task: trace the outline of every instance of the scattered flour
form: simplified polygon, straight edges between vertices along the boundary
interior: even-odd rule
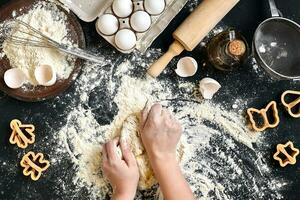
[[[287,183],[283,180],[278,180],[272,177],[271,171],[254,143],[260,143],[261,138],[251,132],[246,128],[243,116],[233,111],[227,110],[221,106],[211,101],[203,101],[194,95],[195,85],[180,80],[177,84],[171,83],[168,79],[157,81],[149,77],[143,77],[139,75],[139,70],[144,74],[145,67],[141,67],[140,62],[149,62],[149,57],[137,59],[131,58],[113,67],[112,66],[105,68],[95,64],[87,63],[82,74],[76,82],[76,95],[80,95],[80,103],[69,111],[67,123],[62,127],[57,136],[58,146],[54,156],[57,160],[68,157],[74,165],[73,183],[77,189],[72,191],[74,195],[78,189],[79,195],[82,188],[86,188],[91,199],[107,199],[112,190],[102,174],[101,167],[101,152],[102,144],[114,137],[121,128],[123,123],[130,114],[138,112],[142,109],[148,99],[159,102],[173,111],[184,127],[184,135],[188,149],[181,164],[184,173],[198,199],[260,199],[265,198],[269,199],[282,198],[280,191]],[[151,190],[138,192],[137,199],[152,199],[157,193],[157,186],[153,186]],[[157,54],[152,50],[148,50],[152,54]],[[102,66],[108,65],[104,60]]]
[[[34,71],[37,66],[43,64],[52,66],[55,70],[59,79],[67,79],[72,71],[73,69],[74,61],[71,57],[64,54],[55,49],[35,47],[23,45],[18,45],[11,43],[6,39],[3,44],[3,52],[9,60],[12,67],[20,68],[26,74],[30,84],[36,85],[37,83],[34,77]],[[59,10],[55,4],[48,3],[41,1],[32,6],[34,7],[25,14],[18,17],[16,19],[23,21],[52,39],[59,43],[63,43],[68,45],[72,45],[72,41],[68,38],[68,31],[66,23],[66,16],[63,12]],[[15,37],[37,40],[34,36],[20,32],[25,29],[21,26],[12,30],[11,34]],[[16,10],[11,14],[16,18]]]

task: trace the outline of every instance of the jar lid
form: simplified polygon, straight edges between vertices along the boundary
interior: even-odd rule
[[[236,56],[241,56],[245,54],[246,50],[246,46],[244,42],[244,41],[236,39],[235,39],[231,41],[230,40],[228,47],[228,52],[233,55]]]

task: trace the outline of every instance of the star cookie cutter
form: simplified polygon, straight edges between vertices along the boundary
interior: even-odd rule
[[[284,92],[281,96],[281,101],[282,103],[286,108],[288,112],[291,116],[295,118],[299,118],[300,116],[300,109],[296,112],[298,113],[294,113],[292,110],[295,106],[299,105],[300,101],[300,91],[298,91],[288,90]],[[293,101],[289,103],[288,104],[285,100],[286,95],[291,95],[289,94],[295,95],[299,95],[299,97]]]
[[[29,152],[25,155],[24,155],[20,163],[20,165],[24,168],[23,170],[23,174],[26,176],[30,176],[32,180],[36,181],[40,178],[43,171],[48,170],[46,169],[50,166],[50,162],[44,159],[44,155],[42,153],[38,153],[36,154],[33,152]]]
[[[9,142],[12,144],[17,144],[18,147],[25,149],[28,145],[29,144],[33,144],[35,141],[35,136],[34,132],[35,128],[34,125],[30,124],[22,124],[20,120],[15,119],[10,122],[10,126],[12,130],[11,137],[10,135]]]
[[[272,101],[266,106],[267,107],[260,110],[253,108],[251,108],[247,109],[247,113],[249,117],[250,122],[254,130],[259,132],[263,131],[268,128],[274,128],[278,125],[280,121],[278,113],[277,105],[275,101]],[[254,120],[253,113],[257,113],[261,115],[263,119],[263,125],[259,127],[257,125],[256,121]],[[274,122],[272,123],[269,121],[267,113],[270,108],[274,111],[273,112]]]
[[[295,148],[292,142],[290,141],[289,141],[285,144],[278,144],[276,148],[277,150],[273,157],[275,160],[279,161],[280,166],[283,167],[284,167],[289,164],[293,165],[296,164],[296,158],[299,154],[299,149]],[[290,155],[286,150],[287,146],[288,147],[291,149],[292,153]],[[287,159],[283,159],[278,155],[282,153],[286,158]]]

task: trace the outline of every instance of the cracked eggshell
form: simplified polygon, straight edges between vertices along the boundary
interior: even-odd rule
[[[26,76],[21,69],[15,68],[14,68],[7,70],[4,74],[4,81],[6,85],[10,88],[15,89],[19,88],[24,84],[27,79]]]
[[[204,78],[200,81],[199,86],[199,88],[202,95],[204,99],[212,99],[214,95],[221,87],[221,85],[215,80],[211,78]]]
[[[177,69],[174,71],[181,77],[189,77],[195,75],[196,71],[197,73],[198,66],[197,62],[194,58],[190,57],[184,57],[179,60],[177,64]]]
[[[41,65],[37,67],[36,68],[34,72],[35,78],[39,85],[46,86],[51,86],[55,84],[56,82],[56,73],[52,66],[48,65]]]

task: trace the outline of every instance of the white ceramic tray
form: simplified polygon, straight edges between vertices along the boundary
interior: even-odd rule
[[[165,0],[166,5],[165,9],[161,14],[157,15],[150,15],[151,19],[151,25],[149,29],[145,32],[141,33],[135,32],[137,40],[136,45],[132,49],[126,50],[119,49],[116,45],[114,40],[115,36],[114,34],[109,36],[102,34],[97,28],[97,32],[105,39],[117,49],[121,52],[125,53],[129,53],[136,49],[141,52],[145,52],[155,39],[167,26],[170,22],[178,13],[183,7],[188,0]],[[102,15],[106,13],[114,14],[111,7],[113,0],[59,0],[78,16],[78,17],[84,21],[89,22],[93,21]],[[119,25],[119,30],[126,28],[128,29],[132,29],[129,22],[130,16],[125,18],[118,18],[120,26]],[[132,0],[134,6],[132,13],[139,10],[144,10],[144,0]],[[153,0],[151,1],[157,1]]]

